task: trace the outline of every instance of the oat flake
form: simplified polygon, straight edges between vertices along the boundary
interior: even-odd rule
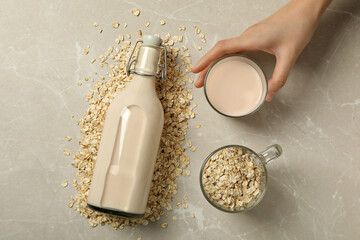
[[[139,16],[140,14],[140,10],[138,9],[134,9],[133,8],[132,13],[134,16]]]

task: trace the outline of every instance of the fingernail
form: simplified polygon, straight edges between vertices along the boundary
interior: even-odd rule
[[[275,93],[273,92],[268,92],[266,99],[266,101],[270,102],[273,97]]]

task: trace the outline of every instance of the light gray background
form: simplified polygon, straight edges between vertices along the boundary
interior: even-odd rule
[[[0,10],[0,193],[0,239],[135,239],[139,236],[146,239],[354,239],[359,236],[360,213],[360,124],[360,2],[355,0],[335,1],[326,12],[313,39],[300,57],[291,74],[288,82],[271,103],[267,103],[253,116],[239,120],[224,118],[211,109],[206,102],[202,90],[194,89],[194,103],[198,104],[196,119],[190,122],[189,137],[197,148],[195,153],[190,152],[192,176],[178,179],[179,191],[173,203],[188,195],[189,208],[168,213],[169,219],[135,229],[113,230],[109,226],[90,228],[86,219],[67,207],[70,195],[75,193],[71,186],[64,189],[59,185],[65,179],[71,181],[77,172],[70,166],[71,158],[63,156],[63,148],[69,149],[72,154],[78,150],[77,143],[80,137],[79,127],[75,125],[75,119],[80,119],[88,107],[83,97],[92,84],[88,82],[79,87],[76,83],[96,71],[100,72],[97,64],[90,64],[90,59],[96,57],[112,44],[119,33],[130,33],[135,36],[139,27],[146,33],[167,33],[178,34],[178,26],[186,25],[188,29],[183,35],[195,62],[218,40],[238,35],[248,27],[272,13],[287,2],[282,0],[222,1],[124,1],[15,1],[3,1]],[[281,144],[285,152],[283,156],[269,165],[269,189],[262,203],[250,212],[236,215],[222,213],[210,206],[201,194],[198,182],[198,173],[203,160],[214,148],[231,143],[242,144],[259,151],[273,143]],[[263,65],[269,76],[275,59],[265,54],[255,54],[255,58]],[[205,46],[194,33],[193,24],[198,25],[206,35],[208,41]],[[112,21],[128,22],[128,29],[112,29]],[[96,20],[105,31],[100,35],[92,25]],[[136,7],[141,9],[140,17],[134,17],[130,10]],[[90,44],[90,53],[86,57],[82,50]],[[203,51],[197,52],[194,48],[195,43],[203,46]],[[163,221],[170,223],[167,229],[159,228]],[[161,27],[158,22],[161,17],[168,23]],[[66,134],[74,138],[70,143],[65,141]],[[149,28],[143,27],[146,20],[152,22]],[[200,129],[193,129],[194,124],[202,124]],[[196,215],[195,220],[189,216],[192,212]],[[175,221],[171,220],[173,215],[179,218]]]

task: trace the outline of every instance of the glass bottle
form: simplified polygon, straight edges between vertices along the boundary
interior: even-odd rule
[[[111,103],[107,111],[99,149],[97,157],[87,203],[90,208],[96,211],[128,218],[139,218],[144,215],[161,136],[164,122],[164,114],[162,105],[155,91],[155,81],[161,66],[163,75],[159,78],[165,78],[166,72],[166,50],[164,46],[165,68],[160,65],[162,42],[161,38],[145,34],[142,41],[137,42],[131,55],[127,67],[128,74],[133,73],[132,80],[125,89],[118,93]],[[142,42],[138,52],[137,59],[130,61],[138,42]],[[134,71],[129,69],[135,62]]]

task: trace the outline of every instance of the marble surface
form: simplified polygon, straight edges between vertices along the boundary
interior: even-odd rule
[[[287,2],[283,0],[223,1],[158,0],[154,1],[62,1],[58,0],[28,1],[13,0],[2,4],[0,11],[0,104],[1,108],[0,119],[0,239],[136,239],[140,236],[144,239],[349,239],[357,239],[360,235],[360,66],[360,2],[356,0],[338,1],[333,2],[323,17],[313,39],[303,52],[290,75],[288,82],[271,103],[267,103],[255,115],[239,120],[225,118],[212,110],[206,101],[202,89],[194,89],[194,103],[198,104],[198,116],[189,125],[202,124],[200,129],[190,128],[189,137],[197,148],[195,153],[190,152],[192,175],[178,180],[179,192],[175,197],[175,203],[184,196],[188,196],[189,208],[168,213],[169,228],[163,229],[159,227],[164,220],[134,229],[114,230],[108,226],[91,228],[87,220],[68,207],[69,197],[74,191],[73,187],[61,188],[61,182],[65,179],[72,181],[76,173],[68,157],[63,156],[63,149],[68,148],[72,154],[79,150],[76,143],[80,137],[79,128],[71,117],[80,118],[86,109],[85,94],[92,84],[88,82],[79,87],[77,82],[98,69],[98,65],[90,65],[90,59],[98,55],[113,43],[119,32],[136,34],[138,27],[146,33],[178,33],[177,26],[186,25],[188,29],[183,36],[191,52],[194,63],[218,40],[238,35],[248,27],[272,13]],[[283,146],[284,153],[280,158],[268,165],[269,187],[267,194],[259,206],[249,212],[241,214],[227,214],[214,209],[202,196],[198,182],[198,173],[203,160],[214,148],[232,143],[245,145],[259,152],[274,142]],[[270,76],[274,63],[274,58],[264,54],[253,54]],[[193,23],[198,25],[206,35],[208,40],[200,53],[195,50],[194,44],[201,44],[192,27]],[[127,22],[129,28],[113,30],[111,26],[112,21]],[[97,21],[105,31],[100,35],[92,24]],[[140,8],[142,14],[135,18],[131,13],[132,8]],[[88,44],[91,50],[89,56],[83,55],[83,50]],[[73,141],[69,143],[63,138],[67,135],[73,136]],[[158,24],[160,17],[167,22],[165,26]],[[149,28],[143,27],[146,20],[152,22]],[[175,222],[171,219],[174,214],[179,218]],[[190,218],[190,213],[195,213],[196,219]]]

